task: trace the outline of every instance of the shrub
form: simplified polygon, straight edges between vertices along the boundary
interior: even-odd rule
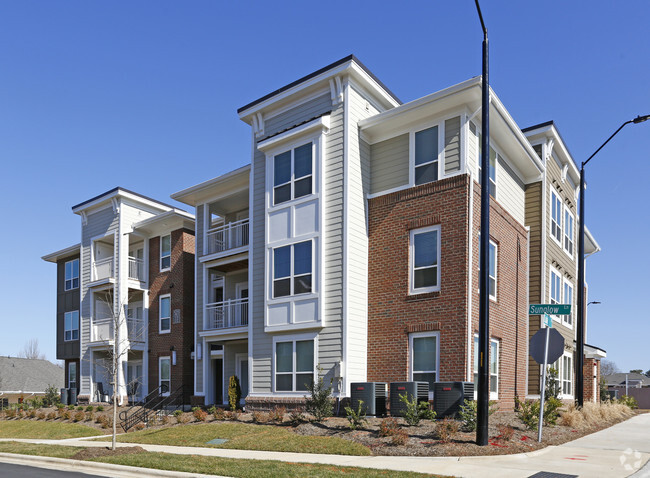
[[[72,416],[72,412],[69,410],[64,410],[62,413],[62,418],[65,420],[70,420]]]
[[[617,403],[628,406],[631,410],[638,409],[638,403],[636,399],[634,397],[626,395],[623,395],[617,402]]]
[[[562,402],[557,398],[549,397],[549,399],[545,400],[544,409],[544,425],[556,425],[558,418],[559,414],[559,410],[562,406]]]
[[[104,411],[104,407],[101,405],[99,405],[96,407],[96,411],[100,412]]]
[[[198,421],[203,422],[207,421],[208,413],[200,408],[197,409],[193,411],[194,418]]]
[[[477,422],[477,401],[473,400],[469,400],[465,399],[463,404],[460,405],[458,415],[462,423],[462,427],[464,431],[471,432],[476,430]],[[497,409],[497,401],[489,401],[488,408],[488,416],[491,416]]]
[[[173,416],[177,418],[183,414],[183,411],[179,409],[178,409],[173,412]]]
[[[100,421],[101,427],[105,429],[113,427],[112,426],[112,419],[105,415],[101,415]]]
[[[94,411],[94,407],[92,405],[88,405],[85,409],[86,412],[90,412]]]
[[[37,414],[37,418],[40,420],[45,420],[46,418],[46,413],[42,411],[39,411]]]
[[[213,405],[209,408],[208,408],[207,412],[210,414],[214,414],[215,410],[216,412],[217,407],[214,405]]]
[[[581,410],[577,409],[574,403],[571,403],[561,414],[559,419],[559,423],[564,426],[567,426],[573,428],[582,428],[585,424],[585,417]]]
[[[163,415],[161,419],[161,424],[165,426],[169,424],[171,419],[169,415]]]
[[[177,423],[181,424],[185,424],[189,422],[190,421],[190,417],[187,415],[182,413],[178,415],[175,414],[176,419]]]
[[[238,420],[240,416],[240,412],[237,410],[228,410],[225,415],[228,420],[236,421]]]
[[[28,414],[27,414],[29,418],[36,418],[36,410],[34,409],[30,409],[32,410],[29,410]]]
[[[553,398],[558,399],[561,392],[561,388],[558,373],[558,369],[554,367],[548,368],[546,384],[545,391],[545,396],[547,399],[552,397]]]
[[[141,423],[136,424],[133,428],[134,431],[140,431],[145,429],[146,427],[145,423],[139,422]]]
[[[289,419],[290,423],[294,426],[296,426],[306,421],[306,418],[301,410],[293,410],[289,415]]]
[[[363,401],[359,400],[358,406],[356,410],[349,406],[345,406],[346,417],[349,422],[349,426],[353,431],[363,426],[363,424],[367,422],[366,413],[366,408]]]
[[[505,425],[499,425],[497,428],[499,433],[499,437],[501,440],[506,442],[511,441],[514,435],[514,430],[511,426]]]
[[[403,417],[406,422],[409,426],[417,426],[422,419],[434,419],[436,415],[435,411],[431,410],[428,402],[419,402],[415,396],[410,399],[406,391],[404,394],[399,395],[400,400],[405,406]]]
[[[84,412],[82,411],[78,411],[74,414],[73,419],[73,421],[76,422],[82,421],[84,420],[86,416]]]
[[[77,406],[76,409],[78,411],[83,411],[84,409],[84,407],[82,406]]]
[[[516,403],[519,408],[515,408],[515,412],[518,417],[526,427],[528,429],[533,430],[537,430],[538,426],[540,408],[540,404],[539,400],[528,400],[522,401],[516,398]],[[560,400],[552,397],[545,401],[543,420],[544,425],[556,425],[559,414],[559,408],[563,405]]]
[[[46,420],[53,420],[57,418],[57,416],[56,412],[52,411],[48,413],[46,418],[48,419]]]
[[[449,417],[447,417],[437,423],[436,428],[436,437],[443,443],[447,443],[451,442],[456,435],[460,428],[460,424],[455,420]]]
[[[379,435],[380,437],[393,436],[399,429],[399,424],[395,418],[390,417],[384,419],[380,422]]]
[[[282,406],[275,406],[274,408],[270,410],[269,415],[269,419],[274,422],[277,423],[282,423],[286,412],[286,407]]]
[[[41,408],[43,405],[43,400],[39,397],[34,397],[33,399],[29,400],[28,399],[29,405],[33,408]]]
[[[5,410],[5,414],[7,419],[11,419],[16,417],[17,413],[16,409],[10,408],[9,408]]]
[[[86,414],[86,421],[91,421],[91,423],[94,419],[94,412],[92,411],[87,411]]]
[[[55,406],[58,410],[62,410],[64,407],[65,406],[61,403],[56,403]]]
[[[312,415],[316,421],[320,422],[325,418],[332,416],[333,406],[331,397],[332,387],[332,380],[330,380],[330,385],[326,387],[322,375],[321,376],[322,370],[319,365],[318,370],[318,379],[312,382],[308,385],[309,397],[305,396],[306,402],[306,411]]]
[[[222,408],[212,407],[214,410],[212,413],[216,421],[217,420],[224,420],[225,418],[226,413],[225,412]]]
[[[269,420],[269,416],[267,413],[260,411],[253,411],[252,414],[252,421],[255,423],[267,423]]]
[[[239,406],[241,398],[241,390],[239,381],[238,376],[234,375],[230,377],[228,391],[228,396],[230,408],[232,410],[236,410]]]
[[[60,398],[59,391],[54,385],[50,385],[45,389],[45,394],[42,401],[44,407],[48,407],[55,406],[60,404]]]
[[[408,434],[404,429],[400,428],[398,428],[391,436],[391,444],[397,446],[402,446],[407,444],[409,438]]]

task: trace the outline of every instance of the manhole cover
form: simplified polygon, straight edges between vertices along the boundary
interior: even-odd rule
[[[208,444],[220,445],[225,443],[229,440],[225,439],[214,439],[209,441],[206,443]]]

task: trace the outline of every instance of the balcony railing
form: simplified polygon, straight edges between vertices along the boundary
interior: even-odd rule
[[[114,273],[113,259],[114,258],[110,257],[105,259],[99,260],[93,262],[93,279],[95,281],[113,277]]]
[[[146,333],[144,320],[140,319],[127,319],[128,337],[130,341],[144,342],[145,340]]]
[[[110,341],[114,340],[113,330],[114,332],[114,319],[109,317],[110,318],[93,319],[91,326],[91,342]],[[127,319],[127,328],[129,341],[141,342],[145,341],[146,331],[144,319]]]
[[[144,280],[144,261],[145,260],[129,256],[128,259],[128,278],[131,279],[142,281]]]
[[[249,218],[237,221],[228,223],[216,228],[211,229],[206,232],[207,246],[206,254],[213,254],[248,245],[249,243]]]
[[[206,304],[206,317],[205,330],[220,329],[245,326],[248,326],[248,315],[249,301],[247,297],[243,299],[227,300],[222,302]]]

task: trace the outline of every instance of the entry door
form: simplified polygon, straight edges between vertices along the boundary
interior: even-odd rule
[[[127,380],[126,384],[127,386],[127,392],[129,399],[134,400],[138,400],[141,398],[142,390],[142,363],[127,363]]]
[[[214,402],[219,405],[224,403],[224,399],[223,390],[224,386],[223,377],[223,358],[219,358],[214,360],[214,374],[215,398]]]
[[[248,362],[248,357],[246,354],[237,355],[236,369],[236,373],[239,378],[240,382],[240,386],[242,394],[240,403],[243,405],[245,403],[245,399],[248,395],[249,391]]]
[[[248,301],[241,301],[237,309],[237,326],[244,326],[248,324],[248,312],[249,306]],[[237,299],[248,299],[249,296],[248,283],[246,282],[236,284],[236,289]]]

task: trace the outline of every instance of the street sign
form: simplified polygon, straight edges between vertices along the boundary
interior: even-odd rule
[[[554,363],[564,352],[564,339],[560,333],[555,329],[548,329],[544,328],[537,331],[530,340],[529,345],[529,352],[532,358],[538,363],[542,364],[544,361],[544,356],[546,341],[546,331],[549,330],[549,341],[547,363]]]
[[[571,315],[571,305],[565,304],[531,304],[529,307],[529,315],[540,315],[544,314],[559,315]]]
[[[549,315],[545,313],[544,316],[544,323],[546,327],[548,327],[552,328],[552,323],[553,323],[552,319]]]

